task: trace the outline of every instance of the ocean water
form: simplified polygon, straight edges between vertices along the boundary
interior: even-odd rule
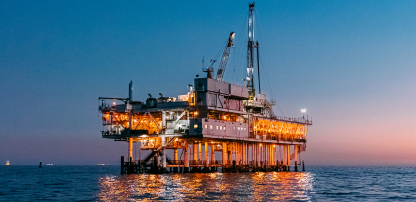
[[[151,201],[157,200],[204,201],[398,201],[403,200],[416,201],[416,167],[351,167],[329,166],[314,166],[306,167],[307,172],[229,173],[212,173],[204,174],[200,173],[188,174],[141,174],[119,175],[119,166],[44,166],[40,169],[36,166],[0,166],[0,201],[33,201],[37,200],[46,201]]]

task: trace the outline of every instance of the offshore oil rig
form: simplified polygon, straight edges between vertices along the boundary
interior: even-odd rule
[[[298,171],[298,165],[304,165],[300,158],[300,153],[306,150],[306,138],[308,126],[312,125],[312,121],[307,118],[291,118],[275,116],[273,111],[274,101],[269,101],[260,90],[260,75],[259,79],[259,91],[256,95],[253,78],[255,49],[257,49],[257,65],[259,71],[259,43],[254,41],[254,3],[250,3],[249,7],[248,26],[247,71],[244,85],[238,85],[225,82],[223,78],[234,37],[234,32],[231,33],[225,46],[218,70],[215,79],[213,76],[215,59],[208,67],[202,69],[207,74],[206,78],[194,78],[194,85],[189,85],[189,93],[175,97],[164,97],[161,93],[159,98],[155,98],[150,94],[145,102],[135,101],[133,97],[133,82],[129,83],[129,98],[99,97],[102,103],[98,110],[102,113],[102,122],[106,129],[102,131],[102,138],[128,142],[128,158],[121,157],[121,173],[210,172],[217,171],[220,167],[222,172],[271,171],[290,171],[291,161],[294,166],[294,171]],[[150,154],[142,158],[133,156],[133,143],[140,143],[140,150],[150,150]],[[173,158],[168,157],[167,150],[173,150]]]

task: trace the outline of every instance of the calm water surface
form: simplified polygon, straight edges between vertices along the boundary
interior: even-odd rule
[[[0,201],[32,201],[37,200],[68,201],[120,201],[127,200],[132,201],[161,200],[208,201],[212,200],[231,201],[288,201],[292,200],[307,201],[366,201],[405,200],[416,201],[416,167],[341,167],[315,166],[307,167],[307,172],[231,173],[185,174],[169,174],[159,175],[147,174],[119,175],[119,166],[45,166],[39,169],[35,166],[0,166]]]

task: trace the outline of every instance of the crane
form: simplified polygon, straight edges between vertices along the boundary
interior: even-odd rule
[[[229,56],[231,47],[233,45],[233,41],[235,34],[233,30],[230,34],[228,41],[228,42],[226,45],[222,56],[221,61],[219,68],[217,72],[216,80],[221,81],[222,81],[223,77],[225,71]]]

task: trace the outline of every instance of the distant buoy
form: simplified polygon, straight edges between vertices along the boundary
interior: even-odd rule
[[[9,161],[7,161],[6,164],[7,166],[10,165]]]
[[[40,162],[39,167],[40,168],[42,168],[42,162]]]

